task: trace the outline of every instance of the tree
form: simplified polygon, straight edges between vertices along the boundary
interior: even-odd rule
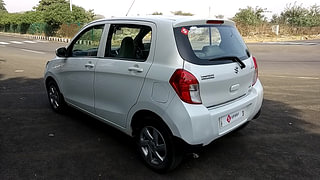
[[[81,7],[80,7],[73,5],[72,8],[73,8],[72,13],[69,9],[69,4],[65,4],[55,3],[57,4],[52,4],[47,7],[45,11],[43,11],[44,18],[44,22],[48,25],[46,34],[49,35],[53,35],[60,26],[64,23],[86,23],[93,20],[94,15],[92,11],[86,11]]]
[[[316,4],[312,6],[309,8],[309,14],[310,16],[314,16],[315,17],[320,15],[320,6]]]
[[[10,29],[10,14],[5,12],[1,12],[0,10],[0,28],[1,30],[6,32],[7,31]]]
[[[95,14],[93,18],[93,20],[104,19],[105,17],[103,15],[99,14]],[[93,12],[92,11],[92,13],[93,13]]]
[[[220,15],[222,14],[214,16],[219,19],[223,19],[224,17],[224,15]]]
[[[65,0],[40,0],[39,3],[39,5],[33,8],[37,11],[44,11],[48,9],[48,7],[49,7],[54,4],[67,4],[69,3]]]
[[[184,16],[193,16],[194,14],[188,12],[176,11],[172,11],[171,13],[175,15]]]
[[[5,11],[0,10],[0,30],[4,31],[26,33],[29,31],[32,32],[43,33],[43,29],[44,27],[45,34],[50,36],[55,34],[62,24],[68,24],[66,25],[75,24],[79,27],[80,25],[88,22],[93,20],[94,16],[93,10],[87,11],[81,7],[73,5],[73,10],[74,11],[70,12],[69,7],[69,2],[65,0],[40,0],[38,6],[34,7],[34,11],[30,11],[23,13],[8,13]],[[4,6],[3,0],[0,0],[0,7]],[[44,23],[39,25],[38,23]],[[35,29],[37,31],[31,31]]]
[[[0,12],[7,12],[6,8],[5,7],[5,3],[2,1],[4,0],[0,0]]]
[[[163,13],[161,12],[156,12],[158,11],[154,12],[153,11],[152,15],[163,15]]]
[[[308,26],[306,27],[319,26],[320,24],[320,7],[317,5],[316,4],[312,6],[309,8],[305,8],[301,5],[303,4],[297,5],[295,2],[292,6],[292,4],[287,5],[287,6],[280,16],[280,19],[282,19],[284,24],[285,23],[294,26]]]
[[[255,9],[249,6],[245,9],[241,9],[241,7],[239,10],[232,19],[236,22],[240,24],[251,25],[257,25],[261,24],[266,21],[266,19],[264,15],[262,14],[266,9],[261,8],[257,6]]]
[[[286,24],[286,20],[281,14],[280,16],[276,14],[273,14],[271,19],[270,22],[272,24]]]
[[[308,16],[310,17],[311,23],[310,21],[310,26],[320,26],[320,6],[316,4],[314,5],[309,8],[309,11]]]
[[[3,22],[5,31],[10,31],[17,32],[19,23],[20,23],[20,18],[21,14],[17,13],[5,13],[4,20]]]
[[[46,11],[42,12],[44,13],[44,19],[46,23],[53,24],[72,23],[76,23],[80,22],[82,23],[86,23],[92,20],[94,16],[94,15],[91,11],[89,12],[86,11],[81,7],[73,5],[72,8],[72,13],[69,9],[69,5],[63,4],[53,4],[48,7]]]
[[[26,34],[29,29],[30,25],[34,23],[39,23],[43,22],[43,13],[38,11],[28,11],[21,15],[19,21],[20,29],[20,33],[22,34]]]
[[[43,21],[46,23],[45,34],[49,36],[54,35],[61,25],[65,23],[86,23],[93,20],[94,16],[93,10],[86,11],[86,10],[81,7],[73,5],[72,6],[72,13],[69,9],[69,4],[70,3],[65,0],[41,0],[38,6],[33,8],[38,12],[42,12],[43,14]]]
[[[295,2],[293,5],[289,4],[281,14],[282,17],[285,21],[286,22],[291,25],[304,26],[306,22],[306,17],[308,13],[308,11],[307,9],[302,7],[302,3],[301,5],[297,5]]]

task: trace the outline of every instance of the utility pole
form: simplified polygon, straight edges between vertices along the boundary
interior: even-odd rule
[[[72,0],[69,0],[70,6],[70,10],[72,13]]]

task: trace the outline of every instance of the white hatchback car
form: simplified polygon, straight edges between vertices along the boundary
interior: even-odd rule
[[[57,49],[56,53],[57,57],[47,63],[45,74],[45,84],[51,106],[56,112],[62,112],[68,104],[136,138],[139,151],[147,166],[158,172],[164,172],[172,169],[178,165],[181,160],[181,151],[186,145],[203,146],[224,135],[242,126],[259,115],[263,98],[263,88],[258,78],[258,68],[256,60],[250,53],[235,26],[234,22],[227,20],[219,20],[153,16],[144,18],[119,18],[94,21],[83,28],[75,37],[68,46]]]

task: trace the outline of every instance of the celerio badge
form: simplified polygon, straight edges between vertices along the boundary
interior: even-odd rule
[[[213,74],[208,74],[210,75],[205,75],[201,76],[201,80],[203,80],[214,79],[215,77],[215,75]]]

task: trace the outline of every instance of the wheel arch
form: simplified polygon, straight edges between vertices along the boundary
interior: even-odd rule
[[[49,82],[53,81],[58,87],[64,101],[65,101],[65,98],[63,92],[62,92],[57,80],[53,77],[53,76],[49,75],[45,78],[45,85],[46,89],[48,89],[49,83]]]
[[[140,110],[134,114],[132,120],[131,124],[132,132],[132,136],[135,138],[140,154],[142,154],[142,158],[147,166],[153,170],[160,173],[164,173],[172,170],[179,165],[183,158],[185,147],[187,147],[185,142],[181,139],[173,135],[172,131],[164,120],[160,116],[153,112],[149,110]],[[141,146],[140,142],[141,137],[139,134],[140,130],[144,125],[155,126],[151,128],[155,128],[161,136],[166,145],[167,149],[167,154],[165,159],[162,164],[161,162],[159,167],[156,167],[150,163],[145,157],[147,156],[141,153]],[[152,120],[149,124],[145,124],[147,120]]]
[[[130,124],[131,126],[132,131],[132,135],[134,138],[137,134],[137,133],[143,124],[146,123],[146,117],[154,117],[152,118],[155,123],[158,123],[164,126],[172,136],[173,134],[171,130],[165,121],[157,114],[156,113],[149,110],[138,110],[133,116]]]
[[[48,76],[47,78],[46,76],[45,83],[46,88],[48,88],[49,82],[52,81],[56,83],[57,85],[57,81],[51,76]]]

